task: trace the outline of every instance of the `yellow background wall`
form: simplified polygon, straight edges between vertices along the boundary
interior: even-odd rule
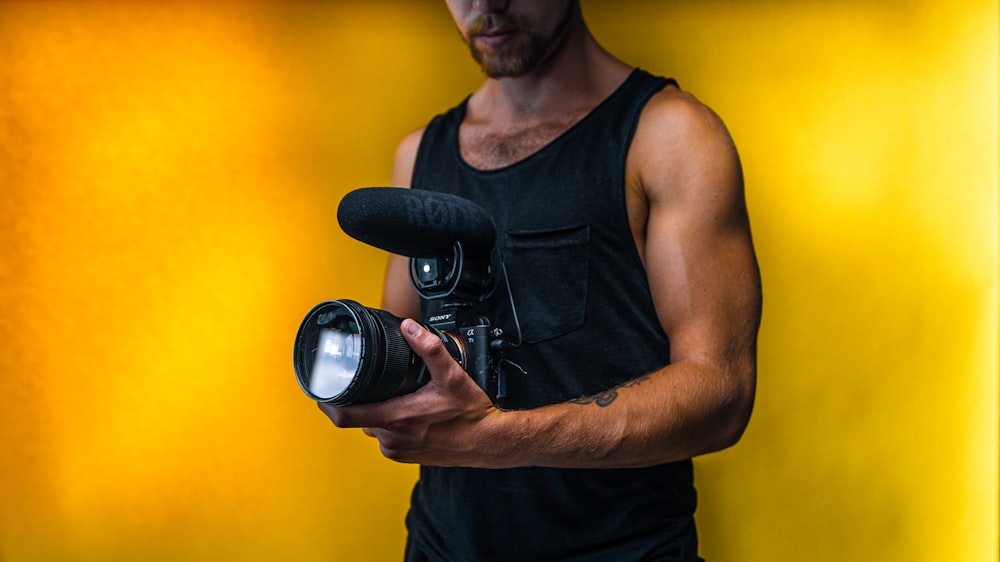
[[[0,561],[399,560],[405,507],[416,469],[391,463],[359,432],[335,430],[296,387],[289,362],[297,323],[312,304],[330,297],[377,304],[383,255],[340,234],[333,211],[346,190],[387,183],[395,141],[475,88],[481,80],[439,2],[128,2],[0,0]],[[997,560],[998,356],[998,1],[909,0],[845,2],[588,1],[584,11],[601,42],[626,60],[677,79],[725,118],[741,150],[765,288],[759,400],[749,431],[737,448],[697,460],[703,552],[711,561]]]

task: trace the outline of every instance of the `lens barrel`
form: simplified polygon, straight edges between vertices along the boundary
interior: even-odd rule
[[[296,337],[294,349],[294,369],[302,390],[313,399],[339,406],[360,403],[377,402],[413,391],[426,382],[427,376],[423,361],[409,348],[400,331],[401,319],[383,310],[365,307],[350,299],[322,302],[310,311],[301,324]]]

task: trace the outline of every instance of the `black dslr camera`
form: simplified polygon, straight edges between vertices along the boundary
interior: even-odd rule
[[[505,396],[505,386],[500,367],[499,351],[506,346],[502,331],[472,310],[475,305],[489,298],[497,287],[503,266],[495,245],[495,228],[486,210],[467,200],[443,193],[390,188],[363,188],[349,193],[341,202],[337,217],[345,232],[357,239],[390,252],[410,257],[410,280],[420,297],[438,303],[437,310],[422,325],[441,339],[446,349],[496,404]],[[365,307],[349,299],[321,302],[306,315],[297,333],[294,349],[294,367],[300,386],[311,399],[339,406],[380,401],[416,390],[430,379],[424,362],[408,347],[400,331],[401,319],[383,310]]]

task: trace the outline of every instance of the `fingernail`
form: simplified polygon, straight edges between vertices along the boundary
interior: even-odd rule
[[[416,321],[409,320],[405,328],[408,334],[412,337],[419,337],[423,331],[420,325]]]

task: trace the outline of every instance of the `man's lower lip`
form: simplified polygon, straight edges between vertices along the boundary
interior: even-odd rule
[[[477,35],[474,40],[482,43],[488,46],[493,47],[501,45],[509,39],[511,35],[510,33],[500,33],[502,34],[490,35]]]

